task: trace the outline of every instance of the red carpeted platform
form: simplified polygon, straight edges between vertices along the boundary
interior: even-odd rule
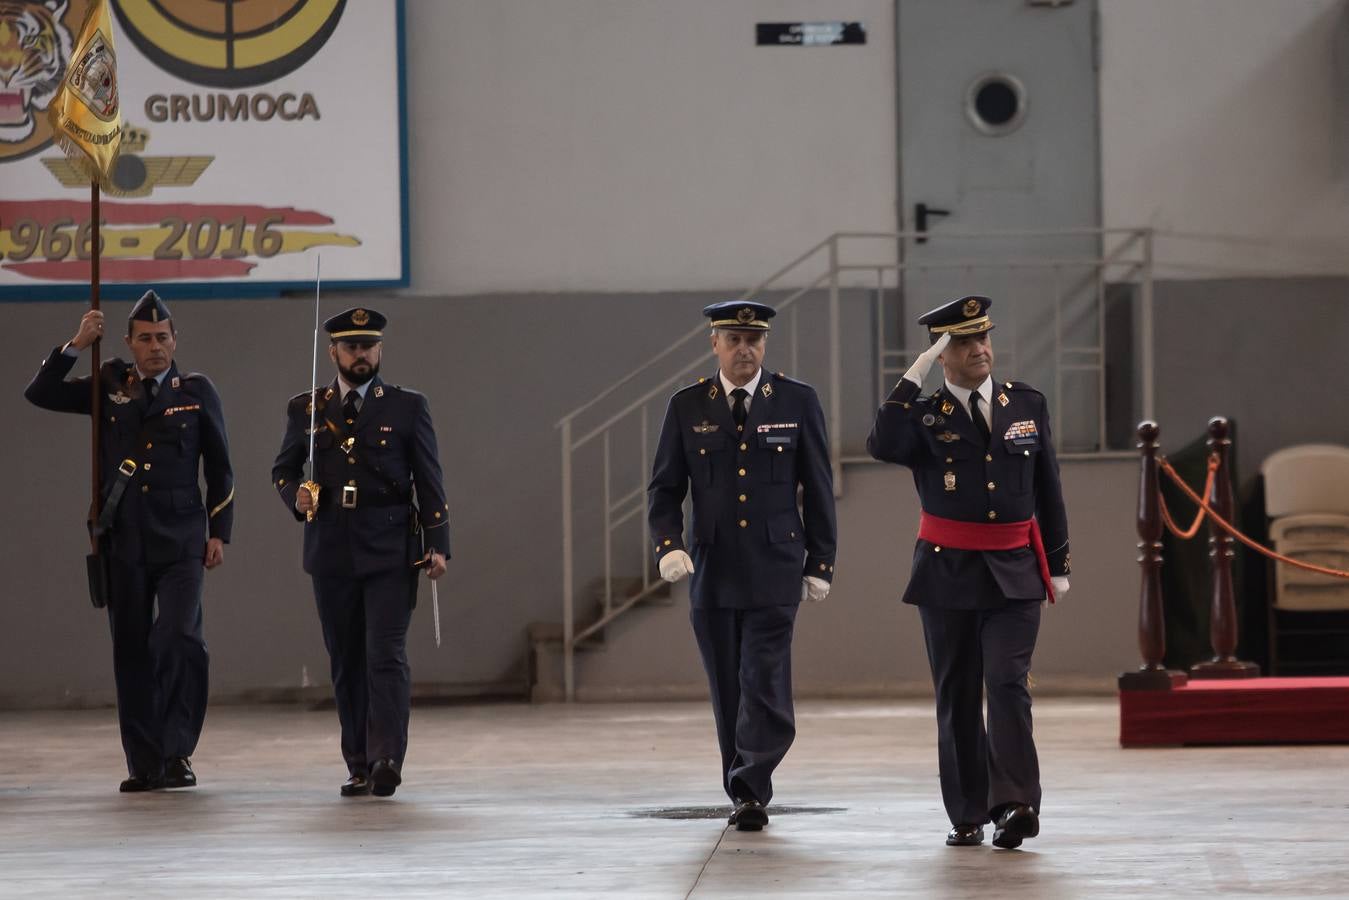
[[[1123,747],[1202,744],[1212,745],[1245,744],[1349,743],[1349,677],[1307,677],[1303,678],[1266,678],[1231,680],[1192,680],[1184,687],[1158,691],[1126,690],[1120,691],[1120,742]]]

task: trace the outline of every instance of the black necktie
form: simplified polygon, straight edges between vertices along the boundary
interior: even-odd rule
[[[347,424],[350,425],[354,423],[358,413],[359,393],[353,389],[348,392],[344,400],[343,407],[343,414]]]
[[[732,414],[737,426],[743,427],[747,418],[746,401],[749,392],[742,388],[736,388],[731,393],[733,400]]]
[[[970,394],[970,401],[971,417],[984,442],[986,448],[990,441],[991,434],[989,426],[980,407],[981,396],[976,390]]]
[[[153,402],[157,394],[159,386],[158,380],[152,377],[146,377],[142,379],[142,385],[146,399],[147,404]]]

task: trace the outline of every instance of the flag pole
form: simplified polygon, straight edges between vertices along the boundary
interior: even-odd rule
[[[91,461],[92,481],[91,526],[95,526],[101,513],[101,477],[100,454],[101,400],[102,395],[101,374],[101,335],[94,340],[91,349]],[[100,310],[100,188],[97,178],[91,178],[91,226],[90,230],[91,240],[90,258],[91,262],[91,310]],[[100,542],[96,527],[90,527],[91,553],[98,556]]]

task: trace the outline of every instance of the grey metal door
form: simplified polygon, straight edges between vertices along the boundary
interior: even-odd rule
[[[910,324],[924,311],[961,294],[986,294],[994,298],[996,376],[1029,381],[1050,396],[1056,415],[1055,427],[1063,450],[1098,449],[1103,389],[1101,303],[1098,105],[1095,40],[1096,4],[1088,0],[896,0],[902,230],[929,233],[901,241],[899,342],[913,348],[926,343]],[[1023,232],[994,236],[987,232]]]

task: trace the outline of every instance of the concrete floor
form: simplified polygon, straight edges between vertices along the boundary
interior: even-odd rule
[[[1114,700],[1042,699],[1035,708],[1046,792],[1042,835],[1017,852],[946,847],[936,778],[932,708],[922,701],[801,704],[797,743],[778,773],[775,806],[803,808],[777,816],[760,835],[724,830],[724,820],[651,817],[668,808],[721,806],[710,712],[705,704],[438,707],[415,709],[405,785],[392,800],[341,800],[335,713],[286,707],[214,707],[194,763],[202,785],[195,790],[124,796],[115,792],[122,773],[113,711],[0,713],[0,897],[592,897],[602,895],[657,898],[753,896],[1104,898],[1152,896],[1349,896],[1349,859],[1343,839],[1349,820],[1349,747],[1271,747],[1121,751]]]

